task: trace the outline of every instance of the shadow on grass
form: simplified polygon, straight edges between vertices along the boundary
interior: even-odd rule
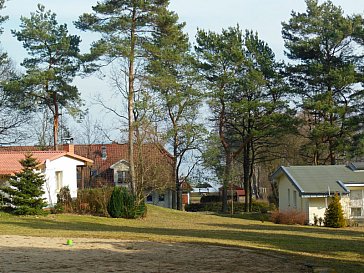
[[[153,240],[190,242],[227,245],[248,248],[275,254],[284,252],[297,253],[288,255],[297,260],[303,259],[307,261],[319,262],[327,266],[331,266],[336,268],[338,272],[364,272],[364,241],[363,236],[359,233],[346,230],[331,230],[316,228],[278,225],[240,224],[200,224],[202,229],[163,228],[157,227],[141,227],[119,226],[120,222],[114,222],[118,225],[77,221],[63,222],[54,220],[25,218],[20,221],[2,221],[3,224],[16,225],[20,227],[43,230],[49,230],[53,233],[58,233],[55,231],[69,231],[76,236],[83,236],[83,233],[92,232],[111,232],[120,233],[120,236],[108,235],[105,233],[107,237],[114,237],[123,238],[122,233],[131,233],[124,236],[128,239],[153,239],[153,236],[162,236]],[[349,257],[340,257],[340,255],[356,255],[356,261],[344,260]],[[320,237],[320,234],[327,234],[332,231],[333,238],[328,238]],[[40,236],[46,236],[48,235],[40,231]],[[207,225],[208,229],[203,229],[203,225]],[[100,234],[90,234],[93,236],[100,236]],[[313,232],[318,236],[313,237]],[[324,256],[328,258],[321,258]]]

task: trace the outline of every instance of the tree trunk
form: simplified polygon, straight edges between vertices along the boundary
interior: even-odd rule
[[[53,140],[54,150],[58,151],[58,137],[59,119],[59,111],[57,99],[57,93],[55,92],[53,92],[53,103],[54,107],[53,118]]]
[[[246,212],[250,211],[250,198],[251,187],[249,186],[250,170],[250,166],[249,147],[251,145],[247,144],[243,150],[243,181],[245,193],[245,206],[244,211]]]
[[[228,151],[226,151],[226,163],[225,167],[223,184],[222,193],[222,211],[223,213],[227,213],[228,209],[228,204],[227,200],[228,188],[229,183],[231,183],[231,173],[233,160],[232,159],[233,155]]]
[[[180,185],[179,177],[179,173],[177,165],[177,159],[176,152],[177,154],[177,149],[178,148],[174,147],[173,166],[174,173],[175,189],[175,209],[180,210],[182,210],[182,193]]]
[[[129,90],[128,95],[128,137],[129,147],[128,151],[129,159],[129,167],[130,179],[131,191],[135,196],[137,191],[136,189],[134,155],[134,82],[135,76],[134,67],[136,36],[136,11],[134,7],[133,12],[133,24],[131,30],[131,37],[129,63],[129,79],[128,86]]]
[[[143,199],[144,197],[143,188],[144,190],[145,172],[143,154],[143,141],[140,132],[138,124],[138,122],[135,122],[134,124],[136,128],[135,127],[136,138],[138,159],[135,165],[137,171],[135,175],[135,180],[138,181],[138,185],[137,192],[138,199]],[[133,120],[138,121],[137,117],[135,116]]]

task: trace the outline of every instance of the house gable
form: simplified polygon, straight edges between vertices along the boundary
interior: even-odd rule
[[[129,169],[130,165],[129,165],[128,161],[127,161],[123,159],[115,163],[110,166],[110,169],[113,169],[115,171],[129,171]]]

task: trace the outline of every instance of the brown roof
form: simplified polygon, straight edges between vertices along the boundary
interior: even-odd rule
[[[67,156],[86,162],[92,163],[92,160],[68,153],[64,151],[0,151],[0,174],[7,174],[11,175],[22,170],[22,167],[19,161],[25,158],[25,154],[30,153],[39,161],[40,165],[45,163],[46,159],[51,161],[59,158],[63,156]]]
[[[98,170],[98,173],[102,173],[110,168],[110,166],[121,160],[129,161],[128,150],[128,143],[121,144],[117,143],[113,143],[109,144],[74,144],[74,152],[73,157],[90,162],[93,162],[93,166]],[[165,165],[166,161],[172,164],[172,156],[160,145],[149,143],[142,145],[142,151],[143,159],[152,159],[158,162],[159,161]],[[0,152],[3,151],[44,151],[51,150],[53,147],[31,146],[0,146]],[[105,147],[106,155],[105,159],[102,158],[102,148]],[[138,149],[135,146],[135,158]],[[63,150],[61,145],[59,149]],[[60,152],[65,152],[63,151],[57,151]]]
[[[94,166],[97,167],[98,171],[102,172],[110,168],[110,166],[121,160],[129,161],[128,147],[127,143],[123,144],[115,143],[110,144],[101,144],[79,145],[74,145],[75,153],[91,159],[94,161]],[[143,159],[152,159],[157,161],[163,159],[168,161],[172,164],[172,160],[170,155],[163,147],[152,144],[144,144],[142,147],[142,155]],[[104,147],[106,154],[106,158],[102,159],[102,150]],[[135,157],[137,157],[137,149],[135,146]]]

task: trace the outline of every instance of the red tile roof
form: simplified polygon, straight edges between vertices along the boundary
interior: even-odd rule
[[[25,158],[25,154],[30,153],[39,161],[39,165],[44,164],[47,159],[51,161],[59,158],[65,156],[77,159],[86,163],[92,163],[92,160],[76,155],[68,153],[64,151],[28,151],[30,150],[22,151],[0,151],[0,174],[6,175],[8,174],[10,175],[15,173],[21,171],[22,167],[19,161]]]
[[[10,175],[15,173],[21,171],[22,167],[19,161],[25,158],[25,154],[30,152],[28,152],[0,151],[0,174],[6,175]],[[40,164],[44,164],[47,159],[51,160],[51,161],[68,154],[62,151],[32,151],[33,156],[38,160]]]
[[[93,168],[97,169],[98,173],[102,173],[108,170],[110,166],[121,160],[129,161],[128,150],[128,144],[111,143],[113,144],[74,144],[74,158],[83,159],[93,162]],[[163,147],[155,144],[143,144],[142,149],[142,157],[146,160],[152,160],[156,163],[165,164],[169,162],[170,166],[166,166],[166,169],[172,165],[172,157]],[[40,151],[43,150],[51,150],[51,147],[29,146],[4,146],[0,147],[0,153],[2,153],[1,151],[20,151],[23,156],[25,151],[33,151],[33,153],[66,153],[63,151]],[[102,157],[102,148],[105,147],[106,157],[104,160]],[[137,147],[135,147],[135,157],[137,157]],[[61,145],[60,148],[62,150]]]
[[[129,161],[128,144],[123,144],[114,143],[110,144],[101,144],[79,145],[74,145],[75,153],[93,160],[95,168],[97,168],[100,173],[105,171],[110,168],[110,166],[121,160]],[[153,160],[157,162],[166,163],[166,161],[172,164],[171,156],[163,147],[159,147],[154,144],[144,144],[142,147],[142,155],[143,159]],[[106,158],[102,159],[102,152],[103,146],[106,154]],[[135,147],[135,159],[137,156],[137,147]]]

